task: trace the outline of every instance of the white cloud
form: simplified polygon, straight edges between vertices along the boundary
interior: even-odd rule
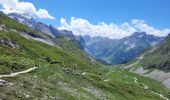
[[[162,30],[158,29],[157,29],[153,27],[146,24],[145,21],[136,19],[133,19],[132,21],[133,27],[137,29],[139,32],[143,31],[149,34],[151,34],[157,36],[165,36],[169,34],[170,30],[170,29],[160,29]]]
[[[34,5],[32,3],[26,2],[19,2],[19,0],[0,0],[0,5],[2,5],[2,7],[1,11],[5,12],[6,13],[10,13],[14,12],[23,14],[27,14],[31,16],[35,16],[39,18],[54,19],[55,19],[54,17],[49,14],[47,10],[43,9],[36,9]]]
[[[36,13],[36,15],[40,18],[44,18],[55,19],[55,18],[48,14],[48,13],[49,12],[44,9],[39,9]]]
[[[118,25],[114,23],[107,24],[103,22],[100,22],[96,25],[92,24],[87,20],[80,18],[78,18],[72,17],[69,23],[63,18],[61,18],[60,22],[61,24],[62,25],[57,28],[61,29],[65,29],[73,31],[74,34],[77,35],[84,35],[97,36],[106,37],[114,39],[119,39],[130,35],[134,33],[135,32],[147,32],[145,33],[154,35],[158,36],[166,36],[170,31],[170,29],[164,29],[160,30],[148,25],[142,20],[133,19],[130,23],[126,22],[120,25]]]

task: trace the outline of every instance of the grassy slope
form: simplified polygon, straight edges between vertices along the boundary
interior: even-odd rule
[[[69,41],[63,37],[59,37],[55,40],[57,45],[59,45],[61,48],[57,46],[52,46],[36,41],[27,39],[21,36],[17,33],[11,32],[0,32],[0,37],[9,38],[14,43],[18,44],[20,47],[20,49],[11,48],[4,44],[0,44],[0,74],[7,74],[13,72],[21,71],[34,66],[38,66],[38,69],[32,72],[25,74],[20,75],[16,77],[10,78],[1,78],[7,81],[7,83],[3,83],[0,87],[0,98],[13,99],[46,99],[55,99],[66,100],[79,99],[79,100],[83,99],[92,100],[101,99],[105,99],[128,100],[126,99],[135,100],[162,100],[159,96],[154,95],[150,90],[144,90],[140,85],[134,84],[133,80],[129,79],[124,80],[119,73],[113,74],[115,73],[109,73],[110,76],[106,75],[109,71],[108,67],[101,64],[97,62],[93,63],[86,54],[75,46],[75,43]],[[10,28],[21,30],[12,25],[18,24],[16,25],[22,25],[6,17],[5,17],[5,21],[1,22]],[[139,77],[143,81],[149,80],[151,84],[156,84],[156,87],[160,85],[156,82],[127,72],[123,72],[128,74],[131,78],[135,77]],[[63,62],[58,64],[50,64],[43,59],[47,57],[51,58],[53,60]],[[20,31],[27,31],[31,30],[25,26],[22,27],[26,27]],[[166,92],[163,88],[159,88],[155,91],[161,91]],[[108,78],[112,79],[108,81],[102,81]],[[115,71],[119,71],[121,69],[111,69]],[[0,18],[4,18],[1,14]],[[87,74],[82,74],[85,72]]]
[[[159,68],[161,70],[166,71],[170,71],[170,66],[167,66],[166,63],[170,63],[170,54],[169,56],[170,50],[170,36],[168,36],[161,44],[157,46],[157,50],[156,48],[153,52],[146,55],[145,54],[145,58],[141,63],[140,61],[140,65],[145,66],[147,66],[144,68]]]

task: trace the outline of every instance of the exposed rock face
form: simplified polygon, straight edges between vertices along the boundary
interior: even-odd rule
[[[30,36],[34,38],[44,38],[40,36],[30,32],[22,32],[22,34],[25,34]]]
[[[48,25],[44,24],[45,23],[38,22],[37,24],[36,22],[35,29],[50,36],[55,37],[51,31]]]
[[[157,68],[165,71],[170,70],[170,62],[168,61],[164,61],[166,62],[162,62],[158,64],[152,66],[155,66]]]
[[[84,48],[86,47],[85,42],[82,36],[78,35],[80,36],[76,36],[76,40],[77,40],[79,45],[82,50],[86,49]]]

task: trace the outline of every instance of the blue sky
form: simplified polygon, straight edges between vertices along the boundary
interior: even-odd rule
[[[88,20],[92,23],[95,24],[102,21],[108,23],[114,22],[115,23],[120,24],[135,18],[144,20],[149,24],[157,28],[165,28],[170,27],[170,0],[22,0],[25,1],[32,2],[36,7],[37,8],[45,8],[50,14],[56,18],[56,20],[44,20],[46,23],[51,24],[56,26],[59,25],[59,19],[63,17],[69,20],[71,18],[69,17],[83,18]]]
[[[130,35],[136,32],[146,32],[147,34],[151,34],[157,36],[166,36],[170,31],[170,0],[0,0],[0,9],[6,13],[14,12],[21,13],[25,13],[30,15],[36,17],[38,21],[44,22],[44,23],[53,25],[59,29],[64,29],[71,30],[76,35],[82,35],[99,36],[113,38],[122,38]]]

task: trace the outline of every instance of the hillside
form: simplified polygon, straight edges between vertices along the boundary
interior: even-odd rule
[[[160,83],[155,81],[148,78],[143,77],[136,74],[130,73],[119,68],[111,68],[108,66],[102,64],[94,59],[79,48],[79,44],[75,40],[63,35],[54,38],[43,33],[34,30],[16,21],[11,19],[5,15],[1,13],[0,16],[0,92],[0,99],[13,100],[24,99],[44,99],[57,100],[55,99],[64,100],[114,100],[112,99],[121,100],[162,100],[167,99],[164,97],[169,97],[169,90],[165,89]],[[138,82],[143,82],[148,86],[146,88]]]
[[[159,45],[157,46],[155,50],[151,53],[146,55],[145,58],[141,63],[142,66],[148,66],[145,68],[157,68],[166,72],[169,72],[170,70],[170,33],[167,38]]]
[[[122,65],[125,69],[129,69],[129,70],[138,74],[139,74],[152,78],[161,82],[167,87],[170,88],[170,56],[170,35],[168,35],[166,39],[163,42],[158,45],[154,47],[152,47],[146,50],[138,57],[134,60],[130,62],[126,63],[128,64]]]

